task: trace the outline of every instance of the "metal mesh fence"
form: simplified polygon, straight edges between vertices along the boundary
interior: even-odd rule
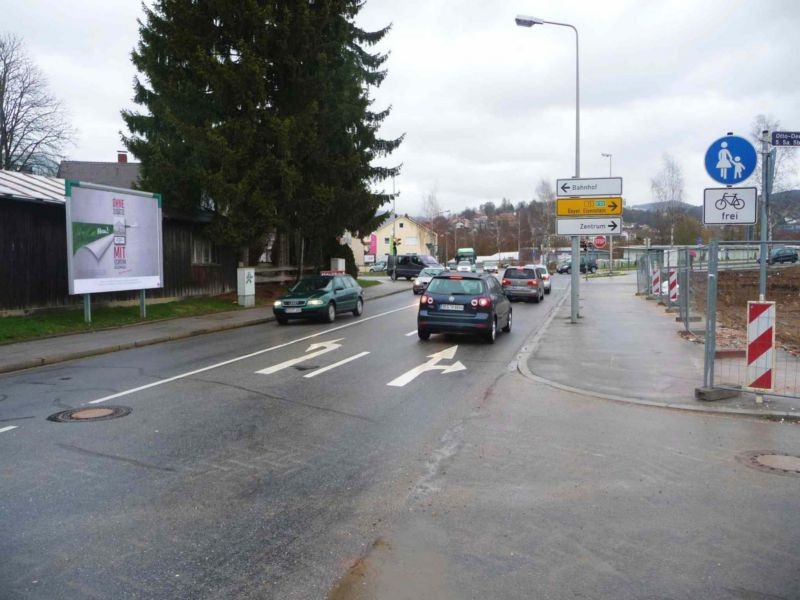
[[[707,370],[711,369],[711,381],[715,388],[749,389],[757,376],[752,367],[748,368],[747,352],[748,344],[748,301],[759,301],[760,262],[762,254],[768,262],[765,301],[775,301],[774,389],[766,394],[796,398],[800,396],[800,264],[798,260],[797,241],[775,241],[765,244],[763,254],[760,243],[732,241],[715,243],[716,254],[705,266],[706,273],[696,264],[695,272],[713,283],[707,306],[705,299],[698,298],[700,290],[695,290],[695,309],[702,309],[707,319],[713,317],[713,340],[706,339],[707,350]],[[752,339],[754,322],[750,321]]]

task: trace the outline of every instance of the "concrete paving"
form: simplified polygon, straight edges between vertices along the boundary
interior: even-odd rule
[[[216,332],[255,325],[275,320],[270,306],[215,313],[200,316],[157,321],[91,332],[58,336],[0,345],[0,374],[138,347],[146,346]],[[364,288],[364,296],[367,301],[398,293],[407,293],[411,296],[411,283],[404,281],[393,282],[387,277],[379,277],[380,285]]]
[[[702,345],[688,341],[679,336],[680,325],[675,322],[675,314],[665,312],[664,306],[635,295],[636,287],[635,274],[611,278],[600,278],[581,281],[581,317],[576,325],[571,323],[569,297],[564,296],[549,325],[523,349],[519,370],[530,379],[549,384],[564,390],[612,400],[695,411],[727,413],[782,418],[800,418],[800,398],[767,396],[762,404],[756,404],[754,394],[744,393],[734,398],[711,402],[695,400],[695,391],[703,382],[704,349]],[[782,356],[781,366],[800,372],[797,358]]]

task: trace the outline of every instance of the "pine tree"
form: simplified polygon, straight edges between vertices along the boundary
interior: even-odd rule
[[[190,0],[158,0],[151,9],[145,8],[145,20],[140,25],[140,41],[131,58],[144,79],[137,78],[134,83],[135,101],[148,110],[143,114],[123,110],[123,117],[132,135],[122,138],[128,149],[142,161],[141,187],[163,193],[166,208],[192,214],[201,208],[214,213],[209,233],[215,241],[246,247],[265,235],[276,219],[276,204],[284,194],[283,185],[288,147],[283,126],[269,105],[271,4],[253,0],[233,0],[197,3]]]
[[[388,109],[378,112],[372,112],[369,89],[380,85],[387,73],[382,68],[387,58],[385,54],[367,52],[364,47],[376,45],[388,32],[389,28],[367,33],[356,26],[353,21],[364,4],[359,0],[333,0],[311,2],[304,0],[287,0],[276,14],[276,58],[275,106],[280,116],[288,119],[292,149],[291,166],[294,195],[291,201],[281,203],[278,209],[284,223],[314,245],[310,255],[321,266],[328,260],[327,243],[348,229],[358,235],[372,230],[377,224],[376,213],[379,207],[391,200],[392,195],[372,192],[371,186],[397,173],[399,169],[374,166],[374,161],[388,155],[401,143],[402,139],[384,140],[378,137],[378,129],[389,113]]]

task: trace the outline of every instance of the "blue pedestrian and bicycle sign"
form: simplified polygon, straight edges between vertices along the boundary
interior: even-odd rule
[[[743,137],[729,135],[721,138],[712,143],[705,155],[705,167],[711,178],[720,183],[730,185],[740,183],[751,176],[757,165],[757,154],[753,145]]]

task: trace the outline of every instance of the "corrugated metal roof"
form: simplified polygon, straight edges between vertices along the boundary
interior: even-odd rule
[[[11,171],[0,170],[0,197],[9,196],[17,199],[59,203],[65,204],[65,180],[61,178],[41,176]]]

